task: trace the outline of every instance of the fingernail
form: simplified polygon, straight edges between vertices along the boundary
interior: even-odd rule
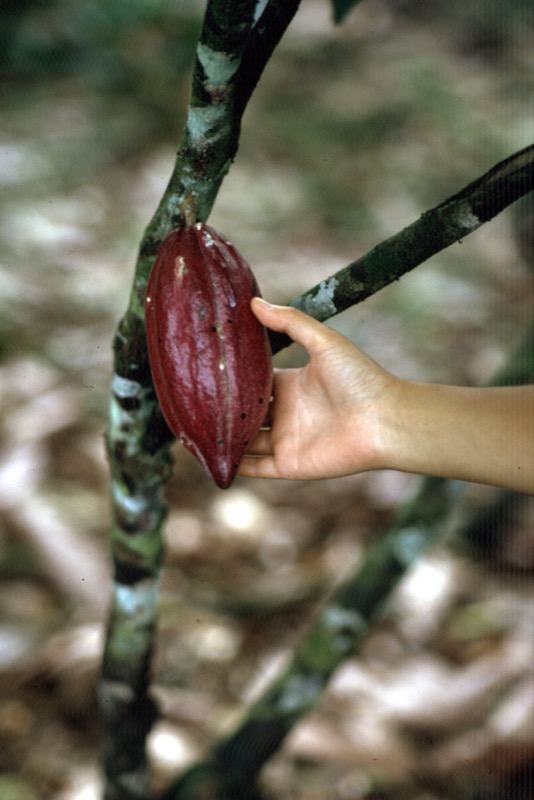
[[[269,308],[276,308],[272,304],[268,302],[261,297],[260,296],[256,296],[254,299],[263,305]]]

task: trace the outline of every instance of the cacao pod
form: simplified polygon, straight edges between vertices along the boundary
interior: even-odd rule
[[[251,298],[259,293],[255,278],[249,265],[233,246],[213,228],[203,223],[173,230],[161,244],[148,281],[145,308],[148,352],[154,387],[164,416],[171,430],[194,455],[219,487],[227,488],[235,478],[238,466],[250,441],[260,428],[266,415],[272,387],[272,355],[266,331],[253,314],[250,305]]]

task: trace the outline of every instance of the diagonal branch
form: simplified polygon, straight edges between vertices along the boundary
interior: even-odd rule
[[[425,213],[412,224],[378,245],[366,254],[292,301],[291,305],[304,311],[314,318],[323,321],[364,300],[399,278],[437,253],[471,233],[515,201],[534,190],[534,144],[504,160],[456,194]],[[274,353],[291,343],[290,337],[274,333],[271,338]]]

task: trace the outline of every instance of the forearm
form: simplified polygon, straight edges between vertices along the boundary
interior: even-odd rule
[[[381,421],[380,456],[382,466],[402,471],[490,484],[534,494],[534,387],[492,388],[479,389],[397,381]]]
[[[273,330],[286,333],[308,351],[311,360],[304,368],[280,371],[275,377],[270,425],[256,436],[241,467],[241,474],[251,477],[297,479],[331,478],[376,469],[386,469],[489,484],[534,494],[534,386],[480,389],[413,383],[396,378],[384,370],[344,337],[294,308],[272,306],[256,298],[252,302],[253,311],[261,322]]]

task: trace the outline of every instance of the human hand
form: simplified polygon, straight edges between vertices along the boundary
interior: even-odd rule
[[[303,479],[332,478],[374,469],[393,469],[405,472],[479,482],[534,494],[534,386],[475,388],[410,382],[395,377],[383,369],[342,335],[294,308],[273,306],[255,297],[251,308],[262,323],[273,330],[286,333],[309,352],[310,362],[301,369],[275,370],[272,401],[265,426],[253,440],[240,466],[240,474],[249,477]]]
[[[332,478],[381,467],[380,454],[380,408],[383,396],[389,395],[397,379],[385,371],[344,336],[294,308],[273,306],[255,297],[252,302],[253,311],[261,323],[273,330],[286,333],[309,352],[310,360],[304,368],[275,370],[272,401],[265,426],[254,438],[240,466],[240,475],[251,477],[301,479]]]

